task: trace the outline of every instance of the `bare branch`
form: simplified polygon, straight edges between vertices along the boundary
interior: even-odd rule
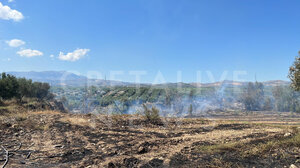
[[[7,150],[2,146],[1,146],[4,151],[5,151],[6,155],[6,160],[4,164],[3,164],[1,168],[6,168],[4,167],[8,164],[9,158],[9,151]]]

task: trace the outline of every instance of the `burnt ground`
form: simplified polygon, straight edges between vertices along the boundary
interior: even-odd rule
[[[15,168],[22,167],[107,167],[111,168],[118,167],[140,167],[144,168],[163,167],[267,167],[290,167],[290,165],[300,166],[300,136],[299,132],[300,120],[299,116],[289,118],[289,122],[278,120],[278,116],[263,123],[253,120],[241,121],[245,116],[222,120],[207,120],[199,118],[187,119],[163,119],[163,124],[154,125],[147,122],[140,116],[119,115],[109,116],[82,115],[68,114],[51,111],[19,113],[0,116],[0,144],[10,153],[7,167]],[[0,148],[0,166],[6,162],[6,152]]]

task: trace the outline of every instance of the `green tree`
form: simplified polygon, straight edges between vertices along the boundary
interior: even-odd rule
[[[269,111],[273,110],[273,106],[272,99],[269,97],[267,97],[264,102],[264,105],[263,110],[268,111]]]
[[[283,92],[284,92],[282,87],[278,86],[275,86],[272,90],[272,94],[274,98],[275,102],[275,110],[279,111],[283,111],[281,110],[282,108],[282,102],[283,98],[282,100]]]
[[[194,100],[196,94],[196,90],[195,89],[191,89],[189,95],[189,100],[192,101]]]
[[[262,83],[256,82],[255,83],[249,82],[247,86],[243,88],[241,98],[241,100],[244,105],[246,110],[249,111],[256,111],[261,110],[263,109],[264,95],[264,87]]]
[[[43,99],[53,99],[54,95],[49,91],[51,86],[47,83],[35,82],[33,84],[32,80],[28,80],[24,78],[16,78],[15,76],[4,73],[2,73],[0,77],[0,98],[5,100],[13,98],[17,98],[20,100],[25,97]]]
[[[288,76],[290,79],[292,83],[291,82],[292,89],[293,87],[296,91],[300,91],[300,52],[299,50],[298,55],[295,59],[295,60],[293,64],[290,68],[289,70],[289,74]]]
[[[33,91],[32,88],[33,90],[32,85],[32,80],[28,80],[24,78],[20,78],[18,79],[19,87],[19,91],[20,99],[22,99],[24,97],[32,97],[34,96],[32,92]]]
[[[169,109],[171,106],[172,101],[171,103],[172,100],[170,99],[172,99],[171,96],[171,94],[169,90],[166,90],[165,93],[165,104]]]
[[[37,98],[41,100],[42,99],[47,98],[47,97],[49,94],[50,85],[48,83],[34,82],[33,85],[33,93],[35,96]]]
[[[285,112],[290,111],[295,112],[299,112],[299,99],[300,97],[299,92],[295,91],[289,87],[277,86],[272,89],[272,93],[275,101],[275,109],[278,111]]]
[[[188,110],[189,116],[193,116],[193,105],[191,103]]]
[[[10,99],[14,97],[18,97],[19,95],[19,91],[18,93],[19,88],[19,84],[16,77],[13,76],[5,73],[3,73],[1,74],[0,85],[0,97],[4,99]]]

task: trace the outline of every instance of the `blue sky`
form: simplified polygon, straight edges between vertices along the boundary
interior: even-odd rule
[[[117,78],[124,81],[134,81],[134,76],[129,74],[129,71],[146,71],[146,75],[141,76],[141,82],[153,82],[160,71],[166,82],[177,82],[177,71],[181,71],[183,82],[196,82],[197,70],[202,72],[202,82],[211,82],[205,71],[210,71],[217,81],[225,71],[229,71],[226,79],[233,79],[233,71],[244,71],[248,73],[240,79],[253,81],[256,73],[258,81],[275,80],[287,80],[288,69],[300,49],[300,15],[299,11],[300,1],[296,0],[160,0],[72,0],[39,0],[0,0],[0,71],[26,71],[65,70],[85,74],[91,71],[96,71],[109,77],[111,71],[124,71]]]

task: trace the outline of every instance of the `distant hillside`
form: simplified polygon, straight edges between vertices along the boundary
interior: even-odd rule
[[[166,88],[164,87],[173,88],[181,87],[184,88],[196,88],[196,86],[192,85],[192,84],[180,82],[181,83],[172,83],[158,84],[154,85],[154,87],[159,88]]]
[[[34,80],[34,81],[47,82],[51,83],[54,82],[66,80],[69,81],[74,81],[79,80],[77,81],[83,80],[87,80],[87,78],[83,76],[77,75],[76,74],[64,71],[45,71],[39,72],[31,71],[29,72],[6,72],[9,74],[13,75],[17,77],[23,77]]]
[[[226,80],[221,82],[207,83],[191,83],[192,86],[199,87],[219,87],[223,85],[229,86],[231,87],[235,87],[244,86],[249,82],[242,82]],[[273,80],[269,81],[261,82],[265,85],[263,86],[285,86],[290,84],[291,83],[287,81],[277,80]]]
[[[8,74],[11,74],[17,77],[24,77],[28,79],[32,79],[33,81],[46,82],[52,85],[57,86],[65,86],[63,85],[72,86],[83,86],[87,85],[104,86],[133,86],[136,84],[127,82],[117,81],[98,79],[89,79],[85,76],[79,75],[65,71],[45,71],[39,72],[31,71],[29,72],[8,72]],[[235,81],[225,80],[225,81],[210,83],[173,83],[157,84],[153,87],[161,88],[166,87],[171,88],[175,88],[179,86],[183,88],[209,87],[218,87],[226,85],[226,86],[235,87],[243,86],[249,82],[239,82]],[[290,82],[279,80],[273,80],[264,82],[262,83],[266,86],[288,85]],[[150,86],[150,84],[142,84],[142,86]]]
[[[267,81],[262,83],[266,86],[275,86],[288,85],[291,83],[287,81],[277,80],[273,80],[271,81]]]
[[[41,72],[32,71],[28,72],[6,72],[9,74],[13,75],[17,77],[24,77],[28,79],[32,79],[34,81],[42,82],[46,82],[52,85],[59,86],[65,86],[63,85],[72,86],[83,86],[87,85],[106,86],[111,86],[109,85],[115,86],[117,85],[122,86],[127,85],[130,83],[116,81],[97,79],[88,79],[87,77],[80,75],[76,75],[76,74],[65,71],[43,71]]]

